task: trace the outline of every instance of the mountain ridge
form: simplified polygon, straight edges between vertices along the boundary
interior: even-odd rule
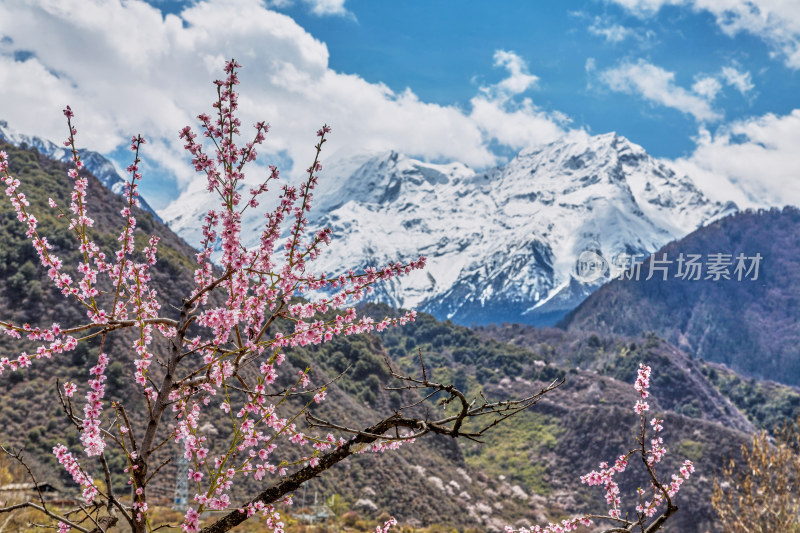
[[[685,176],[647,154],[643,148],[614,133],[594,136],[574,133],[552,143],[523,150],[507,164],[480,173],[459,162],[444,164],[426,163],[393,151],[325,161],[311,216],[312,224],[332,227],[337,250],[325,250],[313,267],[330,273],[336,265],[345,263],[368,267],[426,255],[428,268],[375,292],[370,298],[400,307],[412,307],[461,324],[509,321],[552,325],[612,276],[584,280],[575,269],[581,253],[589,251],[611,259],[626,254],[649,254],[665,244],[737,209],[736,204],[712,202]],[[209,207],[201,199],[202,187],[198,183],[161,212],[169,225],[189,242],[199,242],[200,213]],[[242,220],[245,228],[257,228],[263,221],[256,212]]]
[[[655,257],[673,261],[671,273],[665,281],[660,271],[649,280],[650,261],[642,263],[639,279],[618,279],[608,283],[565,317],[560,326],[568,330],[600,331],[628,335],[652,331],[697,357],[724,364],[741,373],[793,385],[800,385],[800,325],[797,320],[800,301],[800,209],[789,206],[782,209],[747,210],[717,221],[655,251]],[[705,265],[709,256],[719,254],[728,257],[727,279],[714,279],[704,270],[697,280],[677,278],[674,263],[681,254],[701,256]],[[760,256],[758,273],[754,269],[740,281],[733,268],[738,253],[753,258]]]
[[[43,138],[20,133],[12,129],[5,120],[0,120],[0,138],[12,145],[19,147],[29,146],[35,149],[40,153],[52,159],[65,163],[71,162],[73,154],[70,149]],[[120,176],[112,162],[104,156],[96,152],[81,148],[78,152],[86,168],[90,172],[106,187],[116,194],[120,195],[124,194],[124,187],[127,180]],[[140,208],[152,214],[157,221],[164,222],[157,213],[142,196],[139,196]]]

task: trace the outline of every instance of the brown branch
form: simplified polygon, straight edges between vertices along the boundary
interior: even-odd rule
[[[224,281],[232,275],[233,271],[230,267],[220,277],[202,289],[195,295],[191,298],[183,301],[183,308],[187,311],[191,310],[192,307],[197,300],[205,294],[213,290]]]
[[[333,429],[352,434],[383,440],[398,441],[416,439],[428,432],[429,429],[425,423],[421,423],[420,427],[422,427],[421,432],[402,436],[398,434],[394,436],[380,435],[361,430],[358,430],[326,421],[314,416],[307,412],[306,415],[306,420],[310,427],[316,427]]]
[[[13,505],[8,507],[0,508],[0,514],[24,508],[32,508],[56,520],[63,522],[82,533],[90,533],[90,530],[82,527],[66,518],[67,517],[60,516],[50,511],[46,508],[31,502],[24,502],[19,504]]]
[[[117,498],[113,490],[110,470],[104,453],[101,453],[100,457],[104,472],[108,495],[107,497],[108,501],[107,509],[109,514],[113,514],[114,508],[115,506],[121,512],[123,516],[133,529],[133,524],[132,517],[127,512]]]
[[[350,433],[355,435],[350,441],[330,452],[321,456],[315,466],[306,466],[263,491],[257,496],[220,519],[213,524],[202,529],[200,533],[221,533],[229,530],[247,519],[247,513],[239,513],[238,509],[257,504],[273,504],[311,479],[317,476],[354,453],[360,452],[365,446],[378,441],[397,441],[420,437],[428,433],[470,438],[474,439],[500,421],[496,419],[479,433],[462,432],[463,423],[469,418],[491,414],[501,415],[501,419],[507,418],[536,403],[543,395],[561,385],[565,380],[555,381],[537,393],[519,400],[490,403],[486,401],[478,407],[474,407],[474,402],[469,402],[464,394],[454,386],[433,382],[428,379],[420,351],[419,355],[423,378],[419,379],[400,375],[393,370],[387,358],[385,360],[393,377],[410,384],[407,388],[430,388],[437,392],[447,392],[452,399],[458,398],[461,404],[461,408],[458,414],[435,421],[404,416],[399,412],[369,427],[360,430],[325,421],[306,412],[306,421],[313,427],[322,427]],[[400,436],[397,430],[401,427],[411,429],[411,434]],[[385,435],[391,430],[395,430],[395,435]]]
[[[165,466],[171,462],[172,458],[169,458],[164,461],[149,475],[145,481],[145,484],[149,483],[152,478]]]
[[[664,512],[644,530],[644,533],[654,533],[662,528],[667,520],[678,510],[678,507],[670,504]],[[616,519],[625,523],[624,526],[603,530],[601,533],[632,533],[637,526],[641,527],[640,522],[633,522],[623,519]],[[602,519],[610,520],[614,518],[607,516],[587,515],[587,518]]]
[[[5,507],[0,507],[0,514],[1,514],[28,507],[35,509],[54,519],[58,520],[67,524],[83,533],[88,533],[88,530],[79,526],[65,517],[59,516],[48,509],[40,489],[39,484],[30,468],[22,457],[21,452],[13,452],[0,445],[0,451],[1,451],[21,464],[25,469],[31,478],[36,490],[41,505],[31,502],[25,502]]]
[[[126,427],[128,431],[127,432],[128,437],[131,444],[132,450],[138,454],[138,450],[134,435],[133,428],[130,423],[124,408],[125,407],[121,404],[118,403],[116,404],[119,409]],[[124,442],[124,436],[123,439]]]
[[[306,466],[272,486],[263,491],[248,502],[221,518],[213,524],[202,529],[200,533],[220,533],[228,531],[248,518],[246,513],[240,513],[238,508],[243,508],[259,503],[266,504],[273,504],[311,479],[316,477],[336,464],[361,449],[360,444],[369,444],[383,437],[376,437],[396,427],[404,427],[415,428],[418,421],[395,415],[365,429],[364,433],[372,436],[358,435],[340,447],[320,457],[316,466]]]
[[[461,404],[461,408],[457,414],[444,418],[432,423],[443,428],[450,423],[454,423],[448,432],[453,438],[461,435],[475,438],[481,435],[504,420],[524,410],[538,402],[545,394],[562,385],[566,379],[555,380],[549,385],[538,392],[522,399],[491,403],[482,395],[483,403],[475,407],[476,400],[469,402],[464,394],[453,385],[439,383],[428,380],[420,348],[419,357],[423,378],[419,379],[398,374],[392,367],[388,358],[384,353],[384,360],[392,377],[409,384],[402,387],[393,387],[389,390],[416,389],[432,389],[431,393],[426,396],[423,400],[431,397],[438,392],[445,392],[451,396],[443,401],[446,403],[457,398]],[[498,417],[478,432],[465,434],[459,432],[465,419],[488,415],[498,415]]]

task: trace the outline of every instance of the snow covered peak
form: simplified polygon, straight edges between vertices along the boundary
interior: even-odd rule
[[[325,161],[311,216],[311,225],[332,227],[334,241],[314,264],[314,270],[334,274],[344,266],[377,266],[393,261],[415,259],[421,254],[428,257],[426,269],[379,288],[373,296],[397,306],[412,307],[465,324],[507,321],[551,324],[586,298],[604,279],[586,283],[575,274],[578,257],[588,249],[610,259],[624,253],[649,253],[736,208],[711,202],[689,180],[648,155],[641,147],[614,133],[593,136],[578,131],[550,144],[526,148],[504,166],[479,173],[460,163],[438,164],[426,163],[393,151]],[[194,192],[185,194],[174,203],[179,209],[163,211],[171,226],[191,242],[203,212]],[[243,222],[243,235],[254,234],[253,246],[264,218],[252,217]]]
[[[575,130],[550,143],[534,145],[522,150],[515,159],[523,160],[539,156],[546,155],[546,159],[553,164],[569,168],[578,168],[594,162],[612,159],[616,159],[622,155],[637,157],[647,157],[648,155],[644,149],[614,132],[593,136],[582,130]]]
[[[18,147],[24,145],[34,148],[42,154],[53,159],[61,160],[65,152],[72,154],[65,147],[57,145],[51,141],[37,137],[24,134],[12,129],[5,120],[0,120],[0,138],[8,143]]]
[[[516,180],[523,175],[537,176],[535,180],[525,180],[526,188],[544,198],[560,198],[562,203],[568,200],[595,203],[599,193],[608,199],[615,198],[616,208],[622,208],[624,203],[634,202],[626,208],[632,212],[641,212],[646,218],[654,221],[655,225],[673,235],[687,234],[708,221],[708,211],[718,209],[720,213],[730,213],[736,206],[715,206],[697,187],[689,177],[679,175],[665,163],[651,158],[642,147],[615,133],[591,136],[581,131],[576,131],[553,143],[524,150],[504,168],[504,175]]]
[[[367,154],[326,163],[323,168],[323,174],[317,195],[317,211],[330,212],[356,197],[360,203],[385,204],[395,202],[406,193],[416,194],[422,191],[432,192],[435,188],[443,186],[454,186],[463,179],[474,176],[474,172],[465,165],[457,162],[444,165],[424,163],[394,151],[377,154]]]

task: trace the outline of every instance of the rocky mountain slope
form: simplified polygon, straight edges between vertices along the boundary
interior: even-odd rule
[[[28,147],[33,148],[46,157],[68,164],[72,159],[72,154],[70,150],[49,140],[21,133],[12,129],[6,121],[0,120],[0,139],[17,147]],[[86,149],[79,149],[80,156],[87,169],[106,187],[117,194],[123,194],[126,179],[120,176],[112,162],[100,154]],[[156,220],[161,221],[155,210],[148,205],[145,199],[140,197],[140,203],[142,208],[153,215]]]
[[[331,272],[340,264],[379,265],[424,254],[429,258],[426,270],[376,292],[372,297],[395,306],[414,307],[461,324],[500,322],[553,323],[576,306],[613,274],[613,268],[599,276],[585,276],[575,269],[582,252],[594,252],[612,261],[624,254],[647,254],[736,208],[711,202],[696,188],[689,177],[679,175],[623,137],[612,133],[598,136],[575,134],[548,145],[524,150],[505,166],[480,174],[460,163],[442,164],[424,163],[394,152],[325,162],[316,199],[316,224],[330,226],[334,231],[334,244],[314,263],[319,270]],[[204,185],[198,182],[161,213],[172,229],[191,243],[199,243],[199,221],[210,206],[203,198]],[[254,212],[245,219],[243,227],[258,228],[264,219]]]
[[[788,207],[781,210],[748,211],[720,220],[660,249],[654,256],[673,263],[654,265],[670,267],[665,281],[662,270],[656,270],[649,281],[650,264],[647,260],[642,265],[639,279],[616,280],[601,288],[564,319],[562,325],[569,330],[608,332],[631,335],[652,331],[697,357],[725,364],[743,374],[793,385],[800,385],[800,231],[800,209]],[[703,269],[697,276],[677,277],[680,254],[698,256]],[[723,254],[724,274],[717,275],[708,268],[717,254]],[[737,271],[739,253],[744,255],[743,270]]]

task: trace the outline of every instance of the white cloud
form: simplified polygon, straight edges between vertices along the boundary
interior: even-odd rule
[[[655,33],[651,30],[623,25],[616,21],[608,15],[592,16],[588,12],[577,10],[579,11],[568,11],[569,15],[588,22],[587,30],[592,35],[603,38],[609,44],[616,45],[627,40],[634,41],[641,46],[649,47],[655,41]]]
[[[660,8],[666,5],[686,6],[696,11],[707,11],[715,17],[716,24],[728,35],[733,36],[740,32],[746,32],[759,37],[769,45],[775,54],[783,58],[786,65],[794,69],[800,69],[800,7],[796,0],[612,0],[638,16],[650,16],[658,12]]]
[[[723,67],[721,73],[722,76],[726,83],[734,87],[744,96],[754,88],[751,75],[749,72],[742,72],[734,67]]]
[[[422,102],[410,89],[397,93],[382,84],[370,83],[357,76],[337,73],[328,67],[328,48],[287,16],[265,8],[261,0],[207,0],[186,7],[180,15],[166,15],[141,0],[3,0],[0,7],[0,73],[0,117],[17,130],[58,140],[66,136],[66,128],[60,110],[69,103],[76,112],[79,144],[108,154],[138,132],[149,138],[143,156],[175,172],[182,187],[195,175],[187,165],[177,132],[202,112],[208,112],[216,94],[210,81],[223,76],[221,69],[226,58],[234,57],[245,66],[240,73],[242,122],[245,126],[267,119],[273,127],[261,152],[280,154],[294,162],[295,170],[307,167],[315,132],[323,122],[334,126],[327,152],[394,149],[428,159],[457,159],[479,168],[497,163],[497,156],[488,148],[491,141],[519,148],[560,134],[564,116],[539,110],[530,100],[516,98],[538,82],[518,55],[500,50],[495,55],[495,64],[508,70],[508,76],[495,85],[482,88],[468,110]],[[22,49],[34,53],[27,61],[15,61],[12,54]],[[332,9],[344,2],[317,2]]]
[[[483,88],[484,92],[497,91],[506,97],[520,94],[536,86],[538,79],[535,75],[531,75],[528,70],[528,66],[522,58],[513,52],[502,50],[497,50],[494,55],[494,66],[506,68],[509,74],[509,76],[494,86]]]
[[[697,78],[695,82],[692,86],[692,91],[702,97],[709,101],[713,100],[722,88],[721,83],[715,78],[711,76],[702,76],[704,77]]]
[[[713,134],[704,129],[700,130],[695,151],[688,157],[674,162],[679,168],[692,177],[711,198],[718,200],[733,200],[741,207],[757,207],[792,204],[800,206],[800,152],[797,148],[800,144],[800,109],[796,109],[789,114],[781,116],[771,114],[739,121],[721,127]]]
[[[344,8],[345,0],[304,0],[306,4],[308,4],[312,12],[317,15],[346,15],[350,13]]]
[[[486,139],[494,139],[501,144],[516,150],[535,144],[549,143],[562,136],[566,131],[561,127],[569,121],[562,115],[545,113],[532,104],[531,99],[526,99],[514,110],[509,111],[500,101],[490,99],[480,96],[472,99],[471,103],[473,107],[469,117],[478,124]]]
[[[347,10],[344,5],[347,0],[303,0],[304,3],[314,15],[323,16],[348,16],[353,17],[352,13]],[[266,0],[266,5],[271,8],[282,9],[290,7],[295,4],[295,0]]]
[[[652,103],[672,108],[691,115],[698,121],[715,121],[720,119],[722,115],[711,107],[708,94],[687,90],[675,84],[675,74],[640,59],[636,62],[626,62],[597,74],[600,80],[612,90],[640,96]],[[709,82],[703,82],[698,88],[702,91],[710,91]]]
[[[469,116],[478,126],[483,133],[486,140],[495,140],[501,144],[517,150],[530,145],[551,142],[565,133],[563,126],[570,122],[563,114],[546,112],[535,106],[530,98],[526,98],[519,102],[515,102],[514,97],[535,87],[539,78],[529,73],[528,66],[522,58],[513,52],[499,50],[494,53],[494,63],[496,67],[504,67],[508,72],[508,77],[494,85],[481,87],[480,94],[471,99],[472,110]]]
[[[610,22],[600,17],[595,17],[594,22],[588,27],[590,33],[594,35],[603,37],[607,42],[617,44],[629,38],[638,37],[638,33],[634,29]]]
[[[677,5],[685,3],[688,0],[611,0],[633,13],[639,16],[650,16],[654,14],[662,7],[666,5]]]

